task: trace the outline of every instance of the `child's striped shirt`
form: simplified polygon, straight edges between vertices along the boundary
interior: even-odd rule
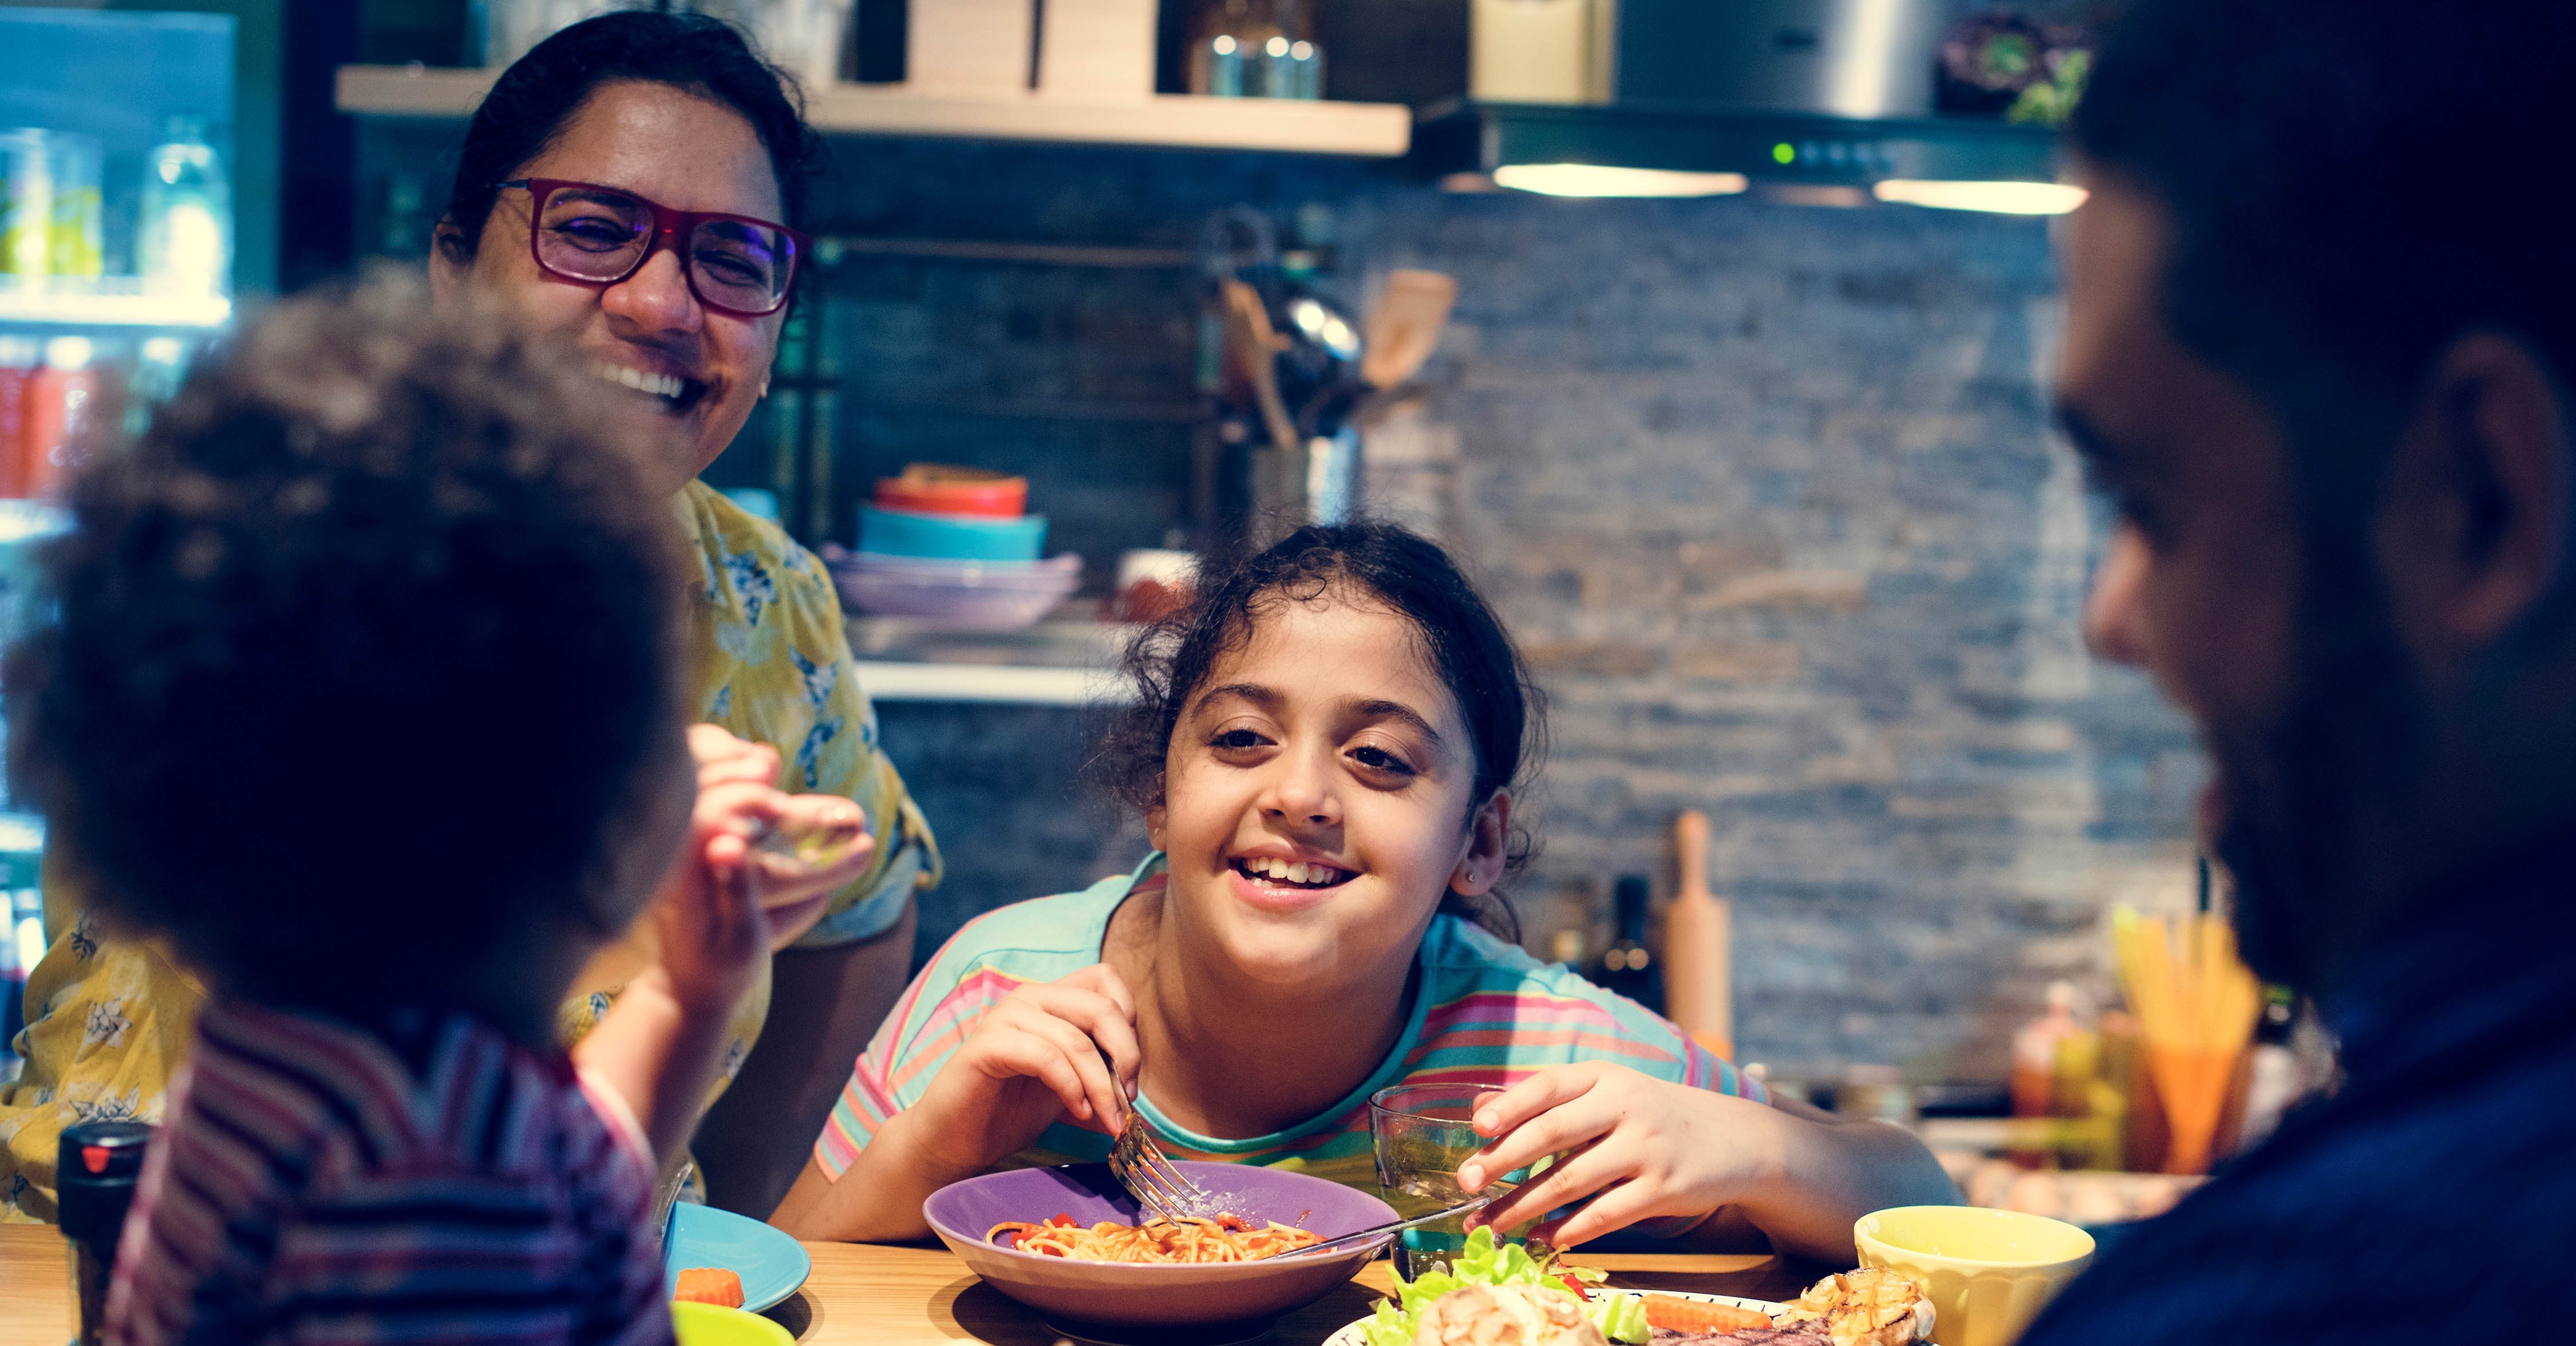
[[[620,1098],[582,1083],[562,1052],[533,1053],[468,1016],[393,1015],[383,1031],[215,998],[202,1009],[190,1061],[172,1085],[165,1129],[148,1156],[122,1237],[107,1313],[108,1340],[133,1345],[181,1341],[320,1342],[666,1343],[673,1339],[657,1237],[648,1228],[652,1168],[644,1139]]]
[[[1521,950],[1454,916],[1435,916],[1417,954],[1421,983],[1402,1033],[1377,1070],[1341,1101],[1297,1126],[1251,1139],[1208,1138],[1177,1126],[1143,1095],[1135,1103],[1173,1158],[1291,1166],[1346,1184],[1374,1189],[1376,1178],[1366,1102],[1377,1089],[1408,1082],[1518,1080],[1546,1066],[1592,1061],[1611,1061],[1665,1080],[1762,1101],[1763,1091],[1665,1020],[1559,965],[1543,965]],[[918,1101],[937,1072],[991,1008],[1022,984],[1053,981],[1098,962],[1111,914],[1129,895],[1166,881],[1159,854],[1130,875],[1106,879],[1086,890],[1020,903],[987,914],[964,927],[916,978],[859,1061],[815,1147],[825,1174],[837,1179],[889,1117]],[[996,1167],[1011,1168],[1106,1160],[1110,1138],[1095,1124],[1060,1117],[1034,1144]]]

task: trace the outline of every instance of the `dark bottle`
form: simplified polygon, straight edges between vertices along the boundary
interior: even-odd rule
[[[1647,944],[1647,925],[1650,902],[1648,880],[1644,875],[1623,875],[1617,880],[1615,895],[1618,934],[1594,964],[1592,977],[1600,986],[1629,998],[1658,1015],[1664,1011],[1663,973]]]
[[[132,1199],[145,1150],[155,1128],[137,1121],[103,1121],[77,1124],[63,1129],[59,1136],[57,1180],[59,1222],[69,1247],[74,1340],[82,1346],[94,1346],[99,1341],[118,1240]]]

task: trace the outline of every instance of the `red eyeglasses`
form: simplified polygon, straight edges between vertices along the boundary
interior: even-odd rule
[[[532,194],[531,253],[538,266],[553,277],[602,288],[630,278],[659,247],[673,248],[692,294],[708,309],[738,317],[760,317],[776,312],[786,303],[798,262],[811,241],[806,235],[776,223],[739,215],[674,210],[622,189],[568,180],[532,178],[496,183],[498,188],[524,188]]]

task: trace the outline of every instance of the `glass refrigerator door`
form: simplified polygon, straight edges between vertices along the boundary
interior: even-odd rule
[[[173,392],[191,354],[228,324],[235,301],[275,290],[281,0],[115,1],[113,8],[44,6],[0,0],[0,641],[14,639],[43,614],[32,554],[63,518],[46,500],[81,453],[139,429],[152,404]],[[0,794],[0,1082],[16,1074],[8,1049],[19,985],[44,943],[33,876],[43,825]]]
[[[0,1],[0,187],[0,498],[39,498],[52,490],[83,446],[137,427],[151,404],[174,388],[191,352],[228,322],[236,301],[272,291],[276,282],[279,0],[202,0],[182,4],[120,3],[113,8],[52,7]]]

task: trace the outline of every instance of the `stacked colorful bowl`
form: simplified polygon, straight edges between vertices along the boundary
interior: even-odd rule
[[[826,554],[847,603],[875,615],[914,617],[956,627],[1004,629],[1031,625],[1079,586],[1082,566],[1073,552],[1041,560],[1047,517],[1026,514],[1027,479],[960,467],[912,463],[897,477],[878,480],[873,502],[859,508],[859,550],[855,555],[828,548]]]

